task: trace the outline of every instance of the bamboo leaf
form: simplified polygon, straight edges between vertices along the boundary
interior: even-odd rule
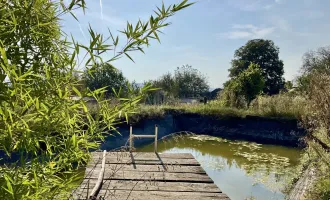
[[[38,98],[36,98],[36,99],[35,105],[37,109],[38,111],[40,107]]]
[[[135,61],[126,53],[124,53],[131,61],[135,63]]]
[[[72,86],[73,91],[80,97],[82,97],[81,93],[79,91],[76,87]]]

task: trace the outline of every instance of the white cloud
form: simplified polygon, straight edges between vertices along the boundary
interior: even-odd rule
[[[283,0],[275,0],[276,3],[279,4],[283,3],[285,1]]]
[[[236,24],[232,26],[232,31],[225,33],[223,33],[219,36],[225,37],[231,39],[245,39],[260,38],[264,38],[273,33],[275,29],[274,27],[258,27],[251,24],[246,24],[242,25],[240,24]]]

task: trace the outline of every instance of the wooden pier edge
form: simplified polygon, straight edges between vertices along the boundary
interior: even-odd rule
[[[149,199],[160,200],[164,199],[169,200],[186,199],[191,200],[206,199],[231,199],[219,189],[194,157],[189,153],[177,153],[137,152],[104,152],[92,152],[92,159],[87,166],[84,179],[81,184],[72,194],[73,199],[97,199],[102,198],[105,200],[120,199],[133,200],[142,200]],[[102,165],[100,162],[102,157]]]

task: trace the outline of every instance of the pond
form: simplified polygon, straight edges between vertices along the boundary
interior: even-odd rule
[[[259,144],[251,142],[228,140],[217,137],[202,135],[179,135],[166,138],[158,142],[158,152],[169,153],[191,153],[200,163],[206,172],[213,180],[217,186],[233,200],[252,199],[264,200],[265,199],[284,199],[285,195],[283,191],[294,171],[300,157],[301,150],[294,148],[280,146]],[[139,148],[138,151],[146,152],[153,151],[153,143]]]

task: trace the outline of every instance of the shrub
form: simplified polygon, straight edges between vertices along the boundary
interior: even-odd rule
[[[243,108],[249,105],[252,100],[259,94],[262,92],[265,83],[263,78],[262,71],[258,65],[251,63],[247,69],[241,72],[235,77],[228,81],[224,85],[224,89],[220,95],[220,99],[223,103],[223,105],[232,107]]]
[[[313,187],[309,189],[309,194],[311,199],[329,199],[330,193],[330,178],[329,174],[330,166],[330,96],[330,53],[329,48],[322,48],[318,51],[307,54],[303,68],[305,71],[304,76],[308,78],[305,82],[304,89],[307,97],[306,106],[307,111],[302,118],[302,123],[308,131],[307,141],[310,151],[313,151],[317,156],[317,161],[313,163],[317,173],[317,179]]]

